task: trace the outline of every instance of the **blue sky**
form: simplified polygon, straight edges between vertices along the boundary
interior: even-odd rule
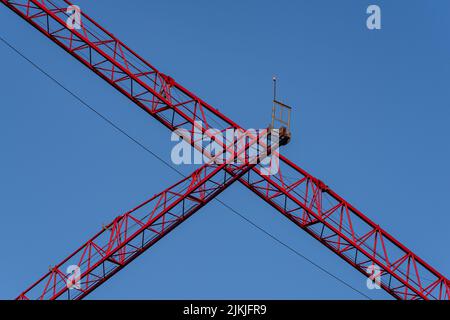
[[[445,275],[450,276],[448,245],[450,157],[449,143],[450,91],[448,87],[450,74],[449,1],[266,1],[258,0],[236,1],[144,1],[78,0],[80,7],[156,66],[245,127],[265,127],[270,119],[272,74],[279,76],[279,97],[294,107],[292,142],[284,150],[287,156],[318,177]],[[179,176],[108,126],[4,45],[0,44],[1,87],[0,130],[1,221],[0,299],[13,298],[60,260],[70,253],[116,216],[176,182]],[[300,258],[216,203],[210,204],[92,294],[92,299],[195,299],[199,298],[312,299],[359,299],[364,298]],[[89,103],[169,162],[172,142],[169,132],[3,6],[0,10],[0,35]],[[289,245],[374,299],[390,298],[385,293],[366,289],[366,279],[240,185],[234,184],[220,198]],[[376,3],[382,8],[382,31],[369,31],[366,27],[366,7]],[[187,173],[193,169],[187,166],[180,168]]]

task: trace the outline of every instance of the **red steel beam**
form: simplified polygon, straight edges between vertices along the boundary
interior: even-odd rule
[[[54,267],[45,275],[20,295],[17,299],[22,300],[54,300],[58,299],[79,300],[85,297],[94,290],[135,259],[219,194],[251,167],[244,165],[237,169],[235,176],[230,175],[223,169],[224,165],[205,165],[186,178],[128,212],[119,216],[68,257]],[[72,275],[67,271],[71,265],[80,268],[79,276]]]
[[[196,170],[192,174],[131,210],[117,217],[77,250],[52,268],[41,278],[19,295],[18,300],[81,300],[130,263],[222,192],[234,182],[241,177],[255,165],[248,151],[255,145],[259,144],[260,139],[265,138],[267,131],[263,130],[253,139],[248,139],[243,147],[237,151],[237,156],[246,156],[248,162],[236,163],[232,162],[219,164],[214,162],[207,164]],[[255,162],[266,157],[266,152],[261,152]],[[71,267],[76,267],[79,273],[73,275]],[[277,143],[273,143],[273,147],[277,148]],[[240,140],[236,138],[235,145]]]
[[[279,172],[269,176],[262,174],[260,165],[254,166],[247,174],[238,180],[297,225],[315,238],[353,267],[366,276],[370,275],[366,268],[376,265],[381,269],[381,287],[397,299],[450,299],[450,283],[448,279],[361,212],[342,198],[324,183],[281,155]],[[81,30],[69,29],[66,23],[69,16],[66,11],[71,2],[64,0],[1,0],[1,2],[61,47],[149,114],[171,130],[183,128],[193,133],[198,120],[203,122],[202,132],[212,127],[223,130],[241,127],[171,78],[159,71],[104,28],[83,12]]]

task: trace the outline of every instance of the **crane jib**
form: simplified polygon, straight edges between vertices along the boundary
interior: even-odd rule
[[[448,300],[450,296],[450,283],[448,279],[361,212],[346,201],[324,183],[310,174],[282,155],[280,155],[280,168],[277,175],[267,176],[262,175],[259,165],[255,165],[244,175],[237,180],[357,270],[366,276],[370,275],[368,269],[376,264],[382,275],[381,287],[397,299],[437,299]],[[233,121],[172,79],[159,71],[86,14],[83,9],[80,13],[80,25],[67,23],[74,11],[67,11],[72,4],[65,0],[40,1],[36,0],[0,0],[3,4],[14,12],[128,98],[139,107],[172,131],[182,128],[193,133],[196,121],[203,121],[207,130],[213,123],[223,128],[241,128]]]

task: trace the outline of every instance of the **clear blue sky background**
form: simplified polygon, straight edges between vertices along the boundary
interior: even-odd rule
[[[258,0],[236,1],[143,1],[78,0],[78,5],[151,62],[244,126],[258,128],[266,125],[270,119],[272,74],[277,74],[280,80],[280,98],[295,107],[293,118],[294,139],[284,152],[294,161],[326,182],[339,193],[444,274],[450,276],[449,250],[450,136],[450,81],[449,1],[266,1]],[[178,180],[177,175],[103,122],[5,46],[0,43],[0,143],[1,147],[0,168],[1,231],[0,298],[13,298],[61,259],[75,249],[113,218]],[[218,298],[357,299],[364,298],[298,257],[218,204],[211,203],[89,297],[100,299]],[[67,86],[165,159],[170,160],[171,145],[169,132],[11,12],[0,7],[0,34]],[[385,293],[366,289],[366,279],[237,183],[219,197],[290,245],[374,299],[390,298]],[[383,30],[367,31],[365,10],[369,4],[381,5]]]

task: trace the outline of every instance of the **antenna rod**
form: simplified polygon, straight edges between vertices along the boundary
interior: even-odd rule
[[[276,101],[276,94],[277,80],[276,76],[273,76],[273,81],[274,97],[274,101]]]

